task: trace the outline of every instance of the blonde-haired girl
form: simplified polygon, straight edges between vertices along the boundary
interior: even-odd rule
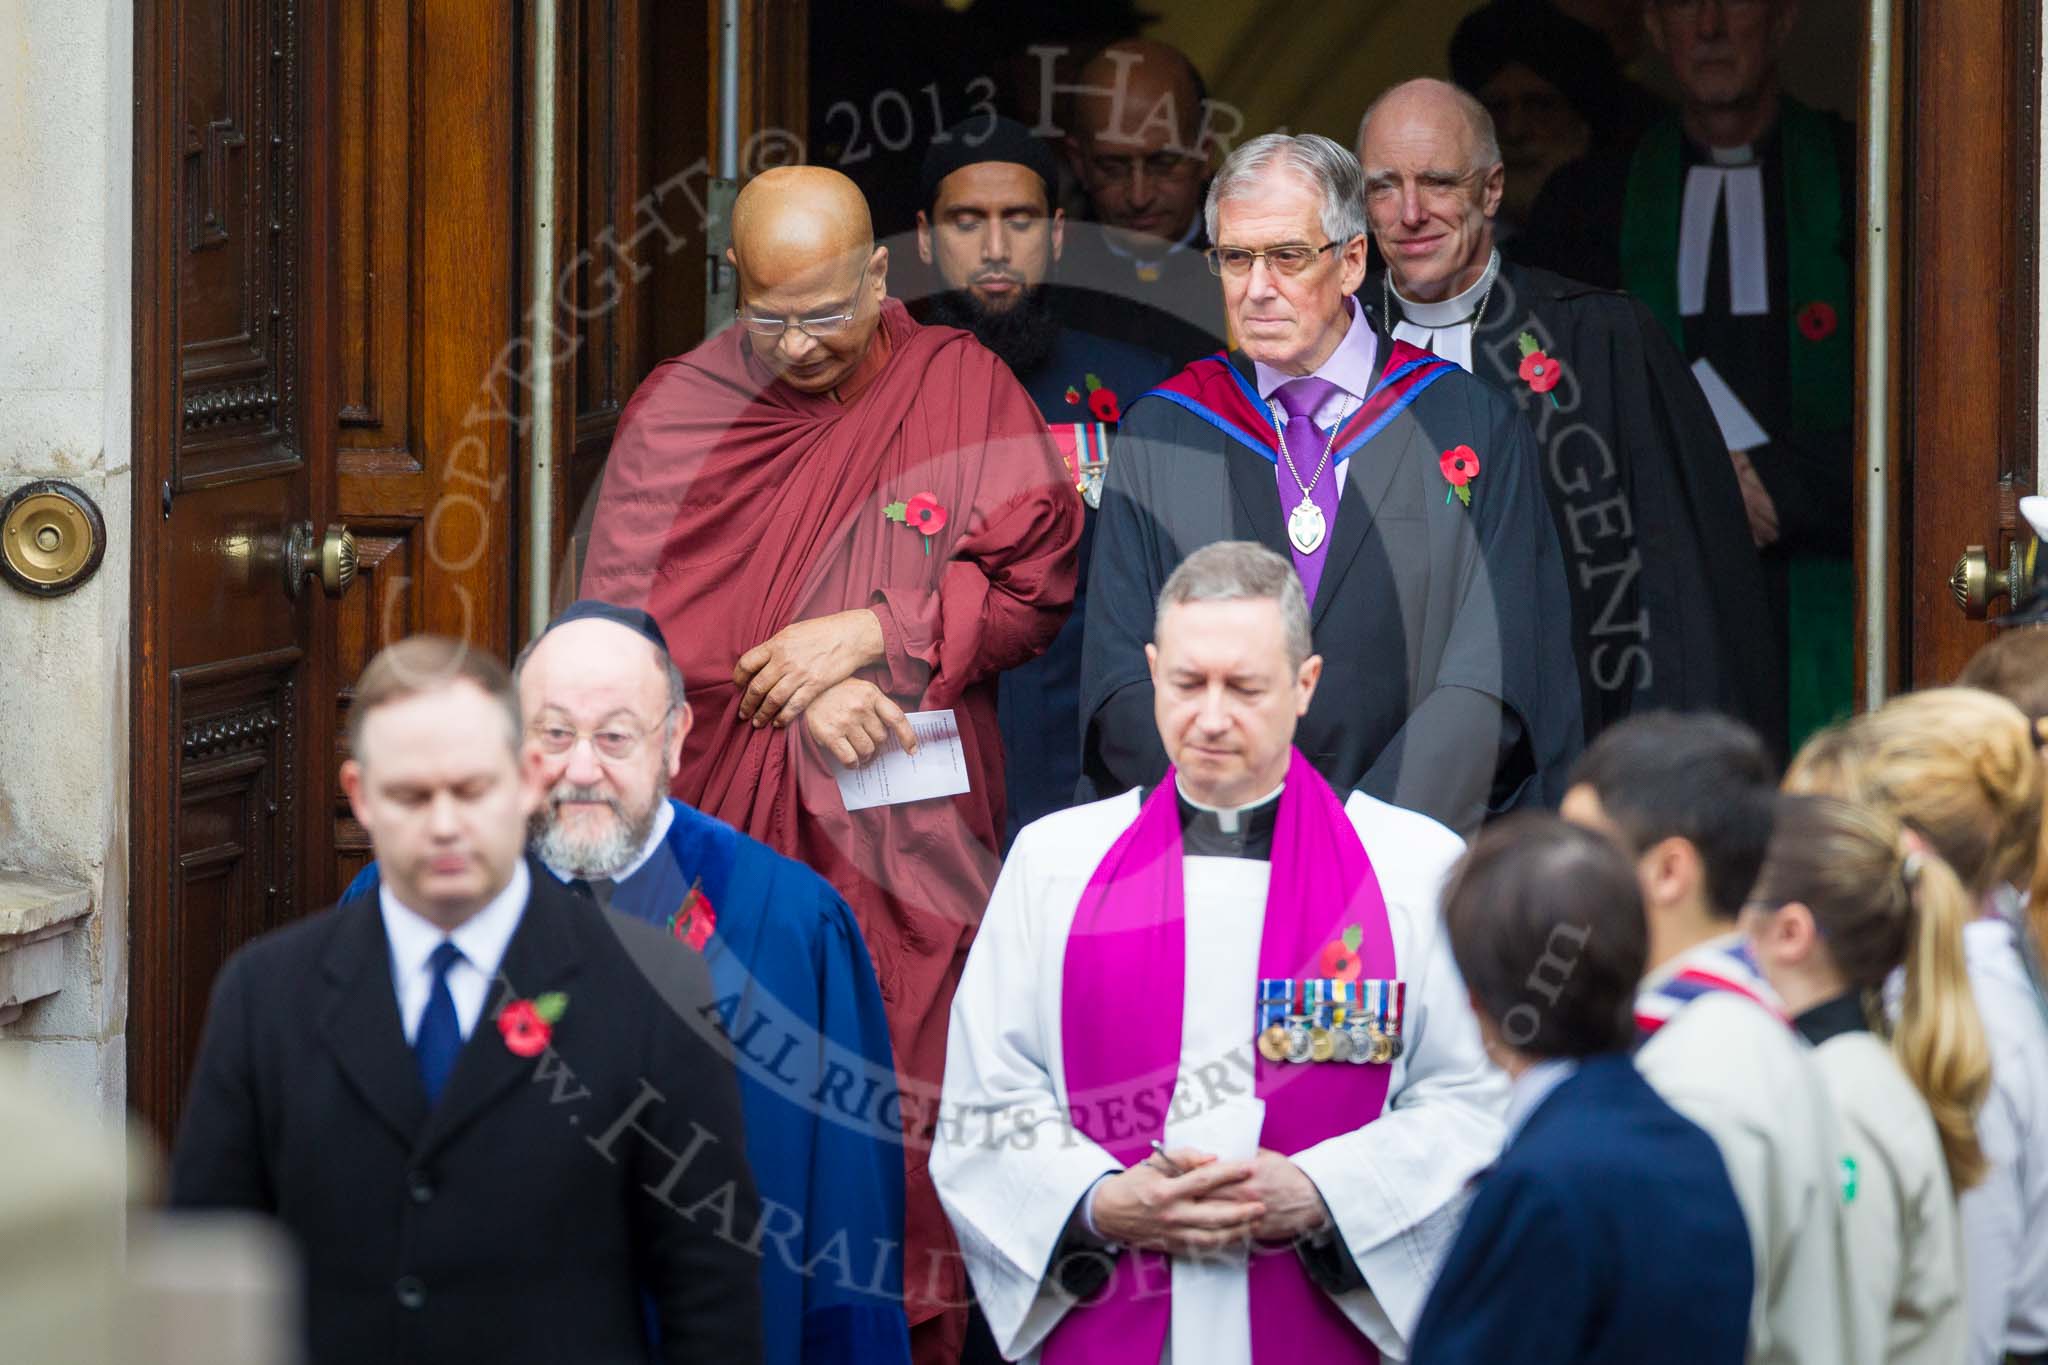
[[[2048,1356],[2048,1026],[2031,985],[2020,926],[2026,892],[2042,862],[2048,777],[2026,717],[2007,700],[1970,688],[1944,688],[1904,696],[1819,736],[1796,759],[1784,785],[1791,791],[1833,795],[1887,812],[1918,834],[1957,874],[1977,915],[1963,930],[1967,972],[1992,1055],[1991,1089],[1977,1117],[1977,1134],[1987,1166],[1985,1180],[1961,1196],[1970,1335],[1969,1360],[1975,1365],[1993,1365],[2005,1355],[2025,1359]]]
[[[1962,1273],[1963,1252],[1955,1192],[1980,1181],[1985,1165],[1973,1118],[1990,1085],[1991,1057],[1965,970],[1963,934],[1973,910],[1955,873],[1936,855],[1916,849],[1895,817],[1827,796],[1782,796],[1766,861],[1742,919],[1756,962],[1815,1051],[1849,1151],[1844,1173],[1860,1342],[1883,1344],[1881,1359],[1892,1365],[1949,1365],[1963,1358],[1968,1336]],[[1887,977],[1904,968],[1904,1006],[1895,1030],[1886,1022],[1881,995]]]

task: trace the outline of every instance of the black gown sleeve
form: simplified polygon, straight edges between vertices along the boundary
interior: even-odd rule
[[[1623,407],[1625,427],[1661,444],[1664,456],[1654,467],[1674,481],[1667,493],[1671,518],[1683,517],[1692,542],[1697,569],[1679,582],[1678,594],[1700,608],[1704,620],[1673,623],[1701,639],[1702,651],[1687,650],[1687,665],[1699,658],[1698,672],[1716,675],[1680,680],[1682,700],[1704,702],[1738,717],[1767,735],[1783,729],[1786,703],[1781,639],[1763,625],[1772,618],[1763,564],[1753,540],[1732,463],[1711,408],[1678,347],[1642,304],[1630,299],[1633,327],[1645,368],[1642,415]],[[1673,552],[1658,521],[1645,519],[1636,528],[1644,557]],[[1638,508],[1655,497],[1638,476]],[[1645,469],[1644,452],[1631,451],[1631,468]]]
[[[1583,724],[1565,572],[1532,431],[1512,405],[1502,397],[1494,404],[1469,513],[1473,529],[1456,570],[1461,576],[1455,620],[1433,685],[1359,784],[1367,794],[1425,813],[1468,837],[1488,817],[1528,805],[1557,805],[1570,767],[1583,745]]]
[[[1168,765],[1153,715],[1153,693],[1144,648],[1151,641],[1156,601],[1170,567],[1171,550],[1156,519],[1147,511],[1164,462],[1170,458],[1170,404],[1152,398],[1133,405],[1119,430],[1097,517],[1085,608],[1081,681],[1082,773],[1079,800],[1101,799],[1134,787],[1157,784]]]

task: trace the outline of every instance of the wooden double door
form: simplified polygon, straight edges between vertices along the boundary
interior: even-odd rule
[[[552,110],[536,111],[533,14],[505,0],[159,0],[136,6],[135,466],[128,1072],[131,1106],[165,1138],[172,1132],[214,975],[233,949],[264,930],[329,903],[369,852],[337,789],[351,682],[382,643],[421,630],[458,636],[507,659],[520,638],[528,583],[547,583],[565,537],[537,547],[526,534],[537,328],[550,328],[555,527],[570,526],[625,400],[654,357],[682,349],[702,330],[704,224],[687,200],[704,195],[706,6],[677,0],[564,0],[557,8]],[[552,116],[558,172],[541,205],[549,239],[534,243],[529,141],[543,111]],[[536,268],[549,278],[546,307],[534,307]],[[341,561],[343,528],[353,537],[353,573]]]
[[[128,1074],[133,1108],[166,1136],[176,1118],[212,980],[229,952],[260,932],[327,903],[368,853],[335,788],[350,682],[382,642],[419,630],[447,632],[508,657],[554,574],[625,399],[654,360],[702,335],[715,13],[706,0],[557,0],[552,45],[537,42],[535,7],[506,0],[148,0],[136,6],[133,602]],[[1882,281],[1865,252],[1863,327],[1880,327],[1892,361],[1887,381],[1860,384],[1859,405],[1884,412],[1883,459],[1862,462],[1889,495],[1888,520],[1861,560],[1886,637],[1874,676],[1886,689],[1948,679],[1989,633],[1957,612],[1949,570],[1972,542],[2001,557],[2035,468],[2040,0],[1896,0],[1889,52],[1894,136],[1866,150],[1895,187]],[[742,5],[740,129],[804,128],[804,0],[749,0]],[[534,185],[534,135],[553,129],[553,183]],[[534,356],[552,353],[545,423],[535,422]],[[342,587],[335,555],[341,526],[355,536],[356,572]]]

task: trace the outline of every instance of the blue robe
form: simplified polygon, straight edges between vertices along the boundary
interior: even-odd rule
[[[901,1297],[904,1180],[893,1059],[879,986],[853,914],[831,887],[807,868],[672,798],[673,819],[662,850],[613,890],[612,907],[668,928],[694,888],[711,907],[716,927],[704,947],[723,1027],[734,1042],[749,1156],[763,1210],[759,1232],[764,1353],[768,1365],[845,1365],[909,1361],[909,1344]],[[343,899],[374,890],[379,880],[374,861],[355,877]]]

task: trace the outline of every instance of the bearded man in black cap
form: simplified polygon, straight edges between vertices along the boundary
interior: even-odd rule
[[[967,329],[1010,367],[1042,413],[1085,507],[1074,612],[1045,654],[1001,675],[997,706],[1004,744],[1008,816],[1005,843],[1029,822],[1073,803],[1080,774],[1079,684],[1083,618],[1094,518],[1123,406],[1168,376],[1174,368],[1166,356],[1068,326],[1062,320],[1068,298],[1050,282],[1064,245],[1065,215],[1051,204],[1057,165],[1045,144],[1012,120],[974,118],[940,134],[924,162],[917,228],[919,255],[933,269],[941,286],[925,303],[926,322]]]
[[[1361,292],[1392,336],[1456,362],[1515,398],[1542,451],[1542,480],[1565,559],[1586,738],[1637,710],[1706,709],[1733,714],[1784,744],[1784,676],[1776,636],[1759,627],[1768,617],[1763,568],[1745,517],[1743,496],[1712,411],[1676,347],[1641,304],[1625,295],[1503,260],[1493,234],[1508,175],[1490,115],[1469,93],[1440,81],[1420,79],[1395,87],[1377,99],[1362,120],[1358,148],[1372,233],[1388,268]]]

